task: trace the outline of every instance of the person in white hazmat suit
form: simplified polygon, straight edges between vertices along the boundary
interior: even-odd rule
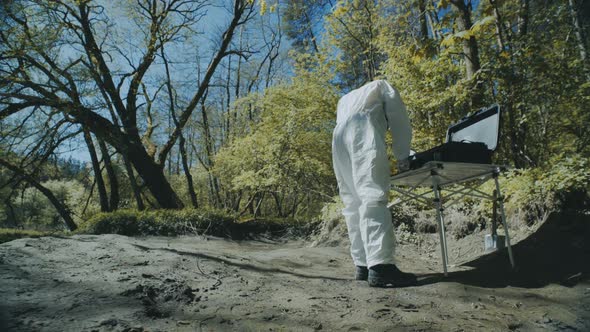
[[[387,207],[390,177],[390,169],[386,149],[385,135],[388,127],[393,137],[393,153],[398,162],[398,168],[404,170],[409,167],[408,160],[412,135],[411,127],[407,112],[398,92],[384,80],[376,80],[348,93],[339,100],[337,108],[337,122],[333,135],[333,163],[341,198],[345,207],[342,211],[346,221],[351,245],[351,255],[356,268],[356,280],[368,280],[369,286],[375,287],[400,286],[415,284],[417,280],[413,274],[401,272],[394,263],[393,258],[395,240],[391,214]]]

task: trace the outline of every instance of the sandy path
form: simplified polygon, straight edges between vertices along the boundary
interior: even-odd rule
[[[469,267],[455,267],[449,278],[443,278],[439,273],[438,247],[434,235],[426,235],[421,245],[399,245],[397,256],[402,268],[421,274],[420,286],[397,289],[372,289],[363,282],[351,280],[351,261],[344,247],[310,248],[302,242],[277,243],[258,241],[237,242],[199,237],[163,238],[131,238],[114,235],[57,238],[21,239],[0,245],[0,331],[182,331],[237,330],[250,331],[317,330],[340,331],[388,330],[419,331],[441,330],[448,331],[513,330],[530,331],[543,330],[590,331],[590,288],[585,267],[572,285],[566,286],[540,278],[538,286],[525,280],[509,282],[510,276],[493,275],[487,284],[487,270],[469,271]],[[453,242],[448,245],[467,251],[470,245]],[[472,240],[481,245],[481,235],[475,235]]]

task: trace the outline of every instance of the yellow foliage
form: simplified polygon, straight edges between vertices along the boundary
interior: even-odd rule
[[[260,11],[260,15],[264,15],[266,13],[267,9],[267,4],[265,0],[259,0]],[[254,1],[252,0],[251,0],[249,1]]]
[[[449,5],[449,1],[447,0],[440,0],[437,5],[437,8],[441,9],[442,8],[447,8]]]
[[[490,26],[495,21],[495,17],[491,15],[483,18],[475,22],[472,26],[470,30],[473,34],[479,33],[484,31],[486,27]]]
[[[348,11],[347,7],[340,5],[338,5],[332,14],[335,17],[339,17],[345,15]]]
[[[248,104],[257,109],[261,114],[261,120],[248,135],[234,140],[229,146],[225,147],[217,154],[215,171],[224,182],[230,183],[233,190],[272,191],[293,192],[298,195],[304,194],[302,190],[313,189],[317,191],[326,191],[326,186],[332,186],[334,181],[331,163],[331,133],[335,116],[335,110],[338,97],[334,89],[328,82],[328,76],[309,71],[299,70],[292,83],[275,86],[267,89],[264,93],[248,96]]]
[[[455,43],[454,35],[450,34],[446,36],[445,36],[441,43],[441,46],[446,47],[448,47],[454,45]]]
[[[472,32],[473,31],[467,30],[463,30],[465,31],[461,31],[454,34],[454,37],[460,39],[465,39],[465,40],[469,39],[474,36]]]

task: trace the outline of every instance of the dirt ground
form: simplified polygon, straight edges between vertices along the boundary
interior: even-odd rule
[[[415,287],[384,289],[369,288],[365,282],[352,280],[353,269],[345,244],[331,247],[310,247],[310,242],[298,241],[278,242],[263,240],[237,242],[225,239],[198,237],[166,238],[162,237],[132,238],[116,235],[56,237],[17,240],[0,245],[0,331],[311,331],[315,330],[338,331],[517,331],[590,331],[589,226],[588,216],[559,215],[551,218],[532,235],[515,232],[515,254],[519,268],[515,272],[510,270],[506,253],[483,256],[483,233],[476,233],[458,241],[449,238],[451,269],[448,278],[442,275],[437,234],[422,234],[412,242],[398,245],[396,257],[401,269],[419,274],[419,285]]]

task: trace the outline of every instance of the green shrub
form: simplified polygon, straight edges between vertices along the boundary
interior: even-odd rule
[[[264,234],[271,237],[294,236],[299,237],[309,235],[316,224],[287,219],[276,219],[254,220],[243,222],[236,222],[236,217],[222,211],[187,209],[181,210],[161,210],[147,211],[123,210],[107,213],[98,213],[80,226],[77,233],[100,234],[117,234],[129,236],[145,236],[149,235],[172,236],[190,234],[204,234],[223,237],[229,237],[235,239],[242,239],[257,235]]]
[[[499,180],[504,200],[505,213],[510,227],[529,226],[540,222],[553,211],[568,209],[587,209],[590,199],[588,195],[590,184],[590,159],[577,155],[567,157],[558,157],[552,160],[549,167],[542,168],[514,169],[504,173],[500,176]],[[451,233],[458,239],[485,227],[490,224],[492,218],[493,202],[489,200],[465,197],[454,206],[445,210],[445,220]],[[489,181],[480,188],[480,190],[491,195],[495,189],[495,181]]]
[[[13,229],[7,228],[0,228],[0,243],[11,241],[17,239],[28,237],[34,238],[43,236],[47,235],[46,233],[32,230]]]
[[[223,212],[215,211],[205,211],[189,209],[182,210],[160,210],[148,211],[122,210],[106,213],[99,213],[95,215],[82,224],[77,232],[81,233],[100,234],[106,234],[110,233],[130,236],[145,235],[159,235],[170,236],[203,232],[208,229],[215,231],[217,236],[220,232],[220,228],[225,227],[233,222],[233,218],[229,215]]]
[[[232,238],[241,238],[245,234],[263,234],[269,237],[275,238],[280,237],[306,237],[316,230],[320,223],[316,221],[305,221],[289,218],[267,218],[265,219],[261,219],[238,223],[233,225],[230,229]]]
[[[590,202],[589,192],[590,184],[590,159],[577,155],[569,157],[558,157],[553,159],[550,167],[544,168],[518,169],[512,170],[500,177],[501,188],[504,198],[507,217],[516,216],[513,220],[527,225],[533,224],[542,219],[551,211],[566,209],[582,210],[587,209]],[[492,201],[481,201],[473,207],[474,213],[482,218],[490,218],[492,210]],[[495,188],[491,180],[483,187],[483,191],[491,194]]]
[[[143,213],[131,210],[120,210],[115,212],[105,213],[98,213],[85,222],[80,225],[77,232],[82,233],[100,234],[111,233],[125,235],[138,235],[140,227],[139,226],[138,220]]]
[[[19,197],[13,197],[11,200],[14,214],[10,216],[10,220],[3,221],[3,216],[8,219],[8,215],[4,214],[0,214],[0,221],[6,225],[11,224],[17,224],[25,228],[29,228],[45,230],[64,230],[64,224],[61,217],[55,208],[45,196],[34,187],[27,187]],[[57,199],[69,209],[72,213],[72,217],[76,223],[81,222],[80,216],[85,205],[86,197],[84,186],[81,182],[74,180],[49,180],[41,183],[46,187],[55,195]]]
[[[227,236],[227,230],[234,222],[235,218],[231,215],[221,211],[215,211],[188,209],[181,210],[160,210],[149,212],[152,222],[146,226],[151,227],[144,232],[150,235],[164,235],[195,234],[209,234],[219,236]]]

